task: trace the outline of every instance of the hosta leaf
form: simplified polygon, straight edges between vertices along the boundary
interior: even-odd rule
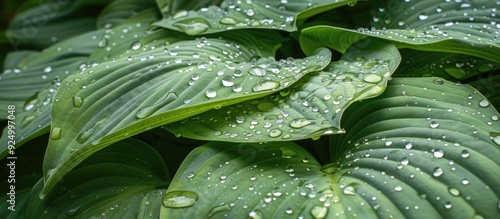
[[[108,28],[124,22],[137,13],[144,10],[151,8],[155,8],[156,5],[154,0],[139,1],[135,0],[114,0],[105,7],[100,13],[97,22],[97,26],[100,28]]]
[[[408,76],[412,77],[423,76],[430,76],[439,77],[450,80],[455,80],[459,79],[462,80],[499,69],[500,69],[500,62],[494,62],[476,57],[467,55],[448,53],[428,52],[406,49],[401,51],[402,61],[403,64],[397,70],[394,76]]]
[[[497,176],[500,169],[500,140],[499,133],[500,129],[499,114],[483,96],[469,86],[457,84],[437,78],[393,78],[383,95],[368,101],[355,104],[348,110],[343,118],[347,134],[343,136],[334,136],[331,146],[332,155],[337,161],[331,170],[346,173],[343,178],[346,186],[352,185],[352,195],[361,198],[366,205],[371,206],[373,213],[385,218],[392,214],[395,218],[493,218],[499,217],[500,183]]]
[[[171,8],[167,9],[162,9],[163,12],[170,12],[165,18],[154,25],[180,31],[190,35],[195,35],[220,32],[233,29],[259,28],[284,30],[289,32],[297,30],[296,23],[298,19],[302,20],[306,18],[327,10],[355,2],[355,0],[338,0],[333,2],[325,0],[315,1],[310,0],[306,1],[291,0],[289,1],[270,0],[236,1],[223,0],[215,5],[210,5],[208,1],[203,5],[187,5],[190,7],[177,11],[170,11]],[[178,9],[171,4],[162,4],[166,7],[175,7],[171,9]]]
[[[83,34],[73,38],[63,41],[52,46],[39,53],[25,53],[15,54],[18,58],[19,62],[14,65],[5,66],[9,69],[4,69],[3,73],[0,77],[0,107],[5,109],[7,105],[14,104],[19,110],[25,105],[25,101],[37,93],[49,87],[54,80],[61,79],[68,75],[78,71],[80,66],[84,63],[94,48],[97,48],[98,42],[95,37],[103,32],[98,30]],[[5,118],[7,111],[0,111],[0,118]],[[25,57],[19,57],[24,54],[29,55]]]
[[[92,67],[79,74],[70,76],[64,80],[56,95],[56,99],[67,100],[53,103],[51,138],[47,151],[44,166],[47,193],[62,176],[86,157],[109,144],[158,126],[180,120],[214,108],[264,96],[276,91],[286,88],[309,72],[317,71],[325,67],[330,59],[330,52],[326,49],[318,50],[318,54],[304,59],[297,59],[291,63],[275,61],[272,55],[277,44],[265,44],[266,40],[261,40],[261,44],[247,43],[257,40],[247,40],[239,43],[222,39],[202,38],[191,41],[182,41],[163,47],[153,49],[134,56],[121,58]],[[278,74],[265,74],[260,64],[270,64],[290,67]],[[323,56],[325,59],[317,59],[316,56]],[[235,75],[235,79],[228,79]],[[84,83],[86,88],[82,89]]]
[[[94,15],[92,15],[86,7],[92,7],[92,11],[98,11],[103,3],[95,0],[77,0],[75,1],[52,1],[36,4],[36,6],[17,15],[10,23],[6,33],[15,49],[27,47],[35,49],[44,49],[58,42],[83,33],[94,30],[96,20]]]
[[[490,102],[492,105],[496,107],[497,111],[500,109],[500,74],[498,74],[498,69],[496,72],[492,72],[488,74],[484,74],[477,77],[477,81],[476,79],[468,84],[472,86],[482,93]]]
[[[186,120],[163,126],[168,130],[185,137],[206,140],[242,142],[259,142],[283,140],[295,140],[320,136],[324,134],[343,133],[340,123],[342,113],[351,103],[375,96],[383,92],[389,76],[394,72],[400,61],[399,53],[394,45],[382,41],[372,40],[368,46],[357,47],[358,43],[348,50],[340,61],[330,63],[323,71],[307,75],[291,88],[269,96],[209,111]]]
[[[158,216],[164,191],[169,179],[164,161],[154,149],[145,143],[132,139],[128,139],[112,145],[92,155],[72,171],[67,174],[65,178],[56,185],[55,190],[43,199],[38,198],[38,194],[42,191],[43,185],[42,180],[35,186],[31,195],[25,218],[65,218],[69,217],[88,218],[139,218],[147,216]]]
[[[500,45],[497,39],[500,28],[496,23],[500,22],[500,18],[496,14],[497,3],[493,1],[479,1],[472,3],[447,2],[437,3],[431,0],[405,2],[399,1],[387,1],[386,5],[381,5],[379,9],[381,15],[388,16],[388,18],[381,18],[374,15],[374,20],[390,24],[385,26],[378,24],[372,30],[365,29],[351,30],[335,27],[318,26],[305,29],[301,36],[301,46],[306,53],[321,45],[326,45],[343,53],[350,44],[368,36],[391,40],[400,48],[409,48],[417,50],[428,51],[456,53],[475,56],[495,62],[500,61]]]

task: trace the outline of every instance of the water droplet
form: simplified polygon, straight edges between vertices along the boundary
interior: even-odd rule
[[[253,9],[248,9],[246,12],[247,15],[249,16],[253,16],[255,13]]]
[[[270,131],[269,134],[270,137],[275,138],[281,136],[282,132],[280,129],[274,129]]]
[[[463,179],[462,182],[463,185],[468,185],[470,183],[468,179]]]
[[[179,190],[181,191],[173,191],[166,193],[164,197],[163,198],[162,203],[164,207],[173,208],[183,208],[193,206],[196,202],[198,198],[197,194],[191,191]]]
[[[438,79],[433,80],[434,83],[440,85],[444,84],[444,81],[443,80],[438,78]]]
[[[245,121],[245,117],[243,116],[237,116],[236,118],[236,122],[240,124],[244,122]]]
[[[400,185],[394,187],[394,191],[399,192],[403,190],[402,186],[398,186]]]
[[[435,150],[433,154],[434,157],[437,158],[442,158],[444,156],[444,152],[441,150]]]
[[[405,148],[409,150],[409,148],[410,150],[413,146],[412,142],[408,142],[405,144]]]
[[[275,74],[279,74],[280,72],[280,66],[275,64],[269,64],[266,69],[268,70],[266,71],[269,71]]]
[[[187,173],[186,177],[189,179],[191,179],[195,177],[195,173],[194,172],[191,172]]]
[[[173,21],[174,20],[178,19],[182,17],[186,17],[188,15],[188,11],[184,10],[180,10],[182,11],[179,11],[172,16]]]
[[[490,139],[494,140],[492,141],[494,142],[498,145],[500,145],[500,133],[495,132],[491,132],[490,135]]]
[[[480,66],[479,69],[480,72],[488,72],[490,71],[495,67],[491,64],[484,64]]]
[[[266,70],[260,67],[253,67],[249,69],[248,72],[251,75],[262,77],[266,75]]]
[[[458,189],[454,188],[449,188],[449,190],[448,190],[450,194],[457,197],[460,196],[460,191]]]
[[[323,206],[314,206],[311,210],[310,212],[312,216],[316,219],[321,219],[325,218],[328,213],[328,208],[327,208]]]
[[[433,169],[433,176],[437,177],[441,176],[444,172],[442,168],[437,167]]]
[[[301,128],[308,125],[313,124],[314,121],[309,120],[304,118],[298,118],[293,120],[289,123],[290,127],[295,128]]]
[[[189,35],[196,35],[202,33],[206,31],[210,28],[209,22],[207,21],[203,18],[193,18],[184,20],[178,22],[173,25],[174,26],[180,29],[184,32]]]
[[[434,129],[435,128],[439,127],[439,123],[435,121],[433,121],[430,123],[430,127]]]
[[[281,152],[281,156],[284,158],[292,158],[297,156],[298,154],[298,153],[291,149],[286,147],[280,147],[279,149]]]
[[[229,25],[233,25],[237,23],[235,19],[231,17],[223,17],[222,19],[221,17],[220,23],[222,24]]]
[[[469,151],[465,149],[463,151],[462,149],[461,156],[463,158],[468,158],[470,155]]]
[[[418,16],[419,20],[424,20],[428,19],[429,16],[427,14],[423,13],[422,13]]]
[[[214,216],[219,213],[222,212],[228,211],[231,210],[230,206],[226,204],[226,205],[219,206],[212,208],[210,212],[209,213],[206,218],[208,219],[215,218]]]
[[[53,140],[57,140],[61,138],[61,128],[57,127],[53,127],[52,130],[51,135],[51,139]]]
[[[400,162],[401,162],[402,165],[408,165],[409,163],[409,159],[407,157],[403,157]]]
[[[343,191],[344,194],[349,195],[356,195],[356,191],[354,187],[352,186],[346,186]]]
[[[232,87],[233,91],[239,93],[237,92],[241,92],[243,88],[241,84],[237,84],[235,83]]]
[[[252,219],[262,219],[263,217],[262,213],[260,211],[256,210],[253,210],[249,212],[249,217]]]
[[[82,106],[81,105],[83,104],[83,98],[78,96],[73,96],[73,103],[74,107],[78,108]]]
[[[151,115],[158,110],[163,107],[167,104],[177,99],[178,98],[177,94],[173,92],[169,92],[165,97],[157,101],[151,106],[142,108],[138,111],[137,110],[136,116],[137,118],[142,119],[147,117]]]
[[[293,214],[293,210],[291,208],[287,208],[285,211],[285,213],[289,215]]]
[[[107,46],[108,40],[105,38],[102,39],[102,40],[98,42],[98,46],[99,48],[103,48]]]
[[[480,101],[479,104],[480,106],[484,108],[484,107],[488,107],[490,104],[488,100],[484,99]]]
[[[278,87],[280,86],[280,84],[279,82],[267,80],[268,81],[264,81],[260,82],[252,87],[252,90],[255,92],[260,92],[264,91],[273,90]]]
[[[78,205],[78,206],[73,207],[69,209],[65,212],[66,216],[71,217],[73,217],[77,215],[79,210],[81,206],[82,205]]]
[[[45,67],[43,70],[45,73],[48,73],[52,71],[52,67],[50,66]]]
[[[228,87],[230,87],[234,85],[234,79],[230,76],[225,76],[224,78],[223,76],[222,82],[223,86]]]
[[[382,76],[378,74],[366,74],[363,76],[363,80],[368,83],[377,83],[381,81],[382,80]]]
[[[212,88],[209,88],[205,93],[206,97],[211,98],[215,98],[217,96],[217,92]]]
[[[131,49],[133,50],[137,50],[141,48],[142,47],[142,43],[138,41],[134,42],[131,44]]]
[[[445,209],[451,209],[452,207],[452,206],[451,202],[446,202],[444,205]]]

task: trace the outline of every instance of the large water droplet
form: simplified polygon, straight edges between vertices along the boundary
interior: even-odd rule
[[[437,167],[433,169],[433,176],[437,177],[441,176],[444,172],[442,168]]]
[[[252,90],[255,92],[260,92],[265,91],[272,90],[278,87],[279,87],[280,83],[279,82],[267,80],[268,81],[264,81],[260,82],[252,87]]]
[[[45,67],[43,71],[46,73],[48,73],[52,71],[52,67],[50,66],[46,66],[48,67]]]
[[[316,219],[321,219],[325,218],[328,212],[328,208],[327,208],[323,206],[314,206],[311,210],[310,212],[312,216]]]
[[[425,20],[429,18],[429,16],[427,14],[423,13],[422,13],[418,16],[419,20]]]
[[[469,151],[465,149],[463,151],[462,149],[461,156],[463,158],[468,158],[470,155]]]
[[[73,96],[73,103],[74,107],[78,108],[82,106],[81,105],[83,104],[83,98],[78,96]]]
[[[194,192],[190,191],[181,190],[177,191],[172,191],[167,193],[163,198],[162,203],[164,207],[173,208],[181,208],[190,207],[194,205],[198,199],[198,195]]]
[[[202,18],[190,18],[192,19],[188,19],[180,21],[174,24],[174,26],[180,29],[184,32],[189,35],[196,35],[202,33],[206,31],[210,28],[210,26],[209,22]]]
[[[263,214],[259,211],[257,210],[253,210],[249,212],[249,217],[252,219],[261,219],[263,218]]]
[[[298,153],[291,149],[286,147],[280,147],[279,149],[281,152],[281,156],[284,158],[292,158],[297,156],[298,154]]]
[[[207,89],[205,93],[206,97],[211,98],[215,98],[217,95],[216,89],[215,91],[213,88],[208,88],[210,89]]]
[[[78,135],[76,140],[80,143],[83,143],[89,139],[93,134],[96,128],[100,126],[100,125],[106,121],[107,117],[95,123],[92,127],[87,130],[82,132]]]
[[[235,19],[231,17],[223,17],[222,19],[221,17],[220,23],[222,24],[229,25],[233,25],[237,23]]]
[[[491,132],[490,135],[490,139],[492,139],[494,143],[497,143],[495,144],[500,145],[500,133],[495,132]]]
[[[451,209],[452,207],[452,206],[451,202],[446,202],[444,205],[445,209]]]
[[[230,87],[234,85],[234,79],[230,76],[226,76],[222,78],[222,82],[223,86],[228,87]]]
[[[433,152],[433,156],[436,158],[442,158],[444,156],[444,152],[441,150],[436,150]]]
[[[262,77],[266,75],[266,70],[260,67],[253,67],[249,69],[248,72],[251,75]]]
[[[142,47],[142,43],[138,41],[134,42],[131,44],[131,49],[133,50],[137,50],[141,48]]]
[[[145,118],[151,115],[158,110],[163,107],[167,104],[177,99],[178,98],[177,94],[173,92],[169,92],[165,97],[157,101],[151,106],[142,108],[136,113],[136,117],[140,119]]]
[[[269,134],[270,137],[275,138],[281,136],[282,132],[280,129],[274,129],[270,131]]]
[[[289,124],[292,128],[301,128],[303,127],[314,123],[315,122],[304,118],[299,118],[297,119],[292,120]]]
[[[51,135],[51,139],[53,140],[57,140],[61,138],[61,128],[59,127],[53,127],[52,130]]]
[[[450,194],[457,197],[460,196],[460,191],[458,189],[454,188],[449,188],[449,190],[448,190]]]
[[[480,101],[479,104],[480,106],[484,108],[489,106],[490,104],[488,100],[484,99]]]
[[[430,123],[430,127],[434,129],[435,128],[439,127],[439,123],[437,121],[433,121]]]
[[[363,80],[368,83],[377,83],[381,81],[382,80],[382,76],[378,74],[366,74],[363,76]]]

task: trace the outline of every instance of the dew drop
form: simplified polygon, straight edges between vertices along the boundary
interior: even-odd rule
[[[83,98],[78,96],[74,96],[72,97],[73,99],[73,106],[77,108],[81,107],[81,106],[83,103]]]
[[[363,80],[368,83],[377,83],[381,81],[382,80],[382,76],[378,74],[366,74],[363,76]]]
[[[405,148],[409,150],[413,147],[413,146],[412,142],[408,142],[405,144]]]
[[[403,157],[400,162],[401,162],[402,165],[408,165],[409,163],[409,159],[407,157]]]
[[[480,72],[486,72],[490,71],[495,67],[491,64],[484,64],[480,66],[479,69]]]
[[[441,150],[436,150],[433,152],[433,156],[436,158],[442,158],[444,156],[444,152]]]
[[[212,208],[210,212],[208,214],[206,218],[208,219],[215,218],[214,216],[219,213],[222,212],[229,211],[231,210],[230,206],[226,204],[226,205],[219,206]]]
[[[234,79],[230,76],[225,76],[224,78],[223,76],[222,82],[223,86],[228,87],[230,87],[234,85]]]
[[[442,175],[443,175],[444,172],[442,168],[437,167],[433,169],[433,176],[438,177]]]
[[[233,91],[239,93],[237,92],[241,92],[243,89],[242,85],[241,84],[237,84],[235,83],[232,87]]]
[[[245,117],[243,116],[237,116],[236,118],[236,122],[240,124],[244,122],[245,121]]]
[[[427,14],[423,13],[422,13],[418,16],[419,20],[424,20],[428,19],[429,16]]]
[[[460,196],[460,191],[458,189],[454,188],[449,188],[449,190],[448,190],[450,194],[457,197]]]
[[[178,191],[172,191],[165,194],[162,201],[163,206],[169,208],[182,208],[189,207],[193,206],[196,202],[198,198],[197,194],[191,191],[180,190]]]
[[[463,158],[468,158],[470,155],[469,151],[465,149],[463,151],[462,149],[461,156]]]
[[[222,19],[221,17],[220,23],[222,24],[229,25],[233,25],[237,23],[235,19],[231,17],[223,17]]]
[[[433,121],[430,123],[430,127],[434,129],[435,128],[439,127],[439,123],[435,121]]]
[[[495,132],[491,132],[489,136],[490,136],[490,139],[492,139],[494,143],[497,143],[495,144],[500,145],[500,133]]]
[[[71,217],[75,216],[77,215],[79,210],[81,206],[82,205],[78,205],[78,206],[73,207],[69,209],[65,212],[66,216]]]
[[[188,15],[188,11],[184,10],[180,10],[182,11],[179,11],[172,16],[172,19],[175,20],[180,18],[185,17]]]
[[[266,75],[266,70],[260,67],[251,67],[248,71],[249,74],[252,75],[260,77],[262,77]]]
[[[488,100],[484,99],[480,101],[479,104],[480,106],[484,108],[489,106],[490,104]]]
[[[323,206],[314,206],[311,210],[310,212],[312,216],[316,219],[321,219],[325,218],[328,212],[328,208],[327,208]]]
[[[210,98],[211,99],[216,97],[217,96],[217,92],[212,88],[209,88],[205,93],[206,97]]]
[[[195,173],[194,172],[191,172],[187,173],[186,177],[189,179],[191,179],[195,177]]]
[[[281,136],[282,132],[280,129],[274,129],[270,131],[269,134],[270,137],[275,138]]]
[[[252,87],[252,90],[255,92],[260,92],[265,91],[272,90],[278,87],[279,87],[280,83],[279,82],[267,80],[268,81],[264,81],[260,82]]]
[[[290,127],[295,128],[301,128],[308,125],[313,124],[313,121],[303,118],[297,118],[299,119],[294,119],[289,123]]]
[[[103,48],[107,46],[108,40],[105,38],[102,39],[102,40],[98,42],[98,46],[99,48]]]
[[[451,209],[452,207],[452,206],[451,202],[446,202],[444,205],[445,209]]]
[[[292,158],[297,156],[298,154],[297,152],[289,148],[285,147],[280,147],[279,149],[281,152],[281,156],[284,158]]]
[[[151,115],[158,110],[178,98],[177,94],[173,92],[169,92],[165,97],[157,101],[151,106],[142,108],[138,111],[137,110],[136,116],[137,118],[142,119],[147,117]]]
[[[173,25],[174,26],[180,29],[184,32],[189,35],[195,35],[200,34],[206,31],[210,28],[209,22],[207,21],[203,18],[193,18],[184,20],[178,22]]]
[[[354,187],[352,186],[347,186],[343,189],[343,193],[347,195],[356,195],[356,192]]]
[[[394,187],[394,191],[399,192],[403,190],[402,186],[398,186],[400,185]]]
[[[53,140],[57,140],[61,138],[61,128],[59,127],[54,127],[53,129],[52,127],[51,138]]]
[[[52,67],[50,66],[45,67],[43,70],[45,73],[48,73],[52,71]]]
[[[439,85],[443,85],[444,83],[444,81],[443,80],[438,78],[438,79],[433,80],[434,83]]]
[[[253,210],[249,212],[249,217],[252,219],[261,219],[263,218],[263,214],[259,211],[257,210]]]
[[[138,41],[134,42],[131,44],[131,49],[133,50],[137,50],[141,48],[142,47],[142,43]]]

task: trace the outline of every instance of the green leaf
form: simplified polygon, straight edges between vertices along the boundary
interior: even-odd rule
[[[407,48],[424,51],[445,52],[469,55],[478,57],[498,63],[500,59],[500,45],[496,39],[499,28],[496,24],[500,21],[493,10],[496,6],[495,1],[480,1],[473,3],[445,2],[440,3],[430,0],[405,2],[399,1],[387,1],[378,8],[379,14],[374,15],[373,20],[378,21],[371,30],[365,29],[351,30],[335,27],[317,26],[304,29],[301,36],[301,45],[306,54],[320,45],[326,45],[343,53],[348,46],[355,42],[368,36],[389,40],[393,42],[400,48]],[[439,8],[440,13],[434,12]],[[385,26],[379,22],[384,22]],[[412,10],[404,10],[410,8]]]
[[[500,150],[498,113],[484,97],[469,86],[457,84],[437,78],[393,78],[383,95],[365,102],[355,104],[344,114],[343,123],[348,131],[346,135],[334,137],[331,144],[332,158],[336,161],[335,170],[350,173],[343,177],[346,185],[354,183],[354,195],[363,199],[379,217],[387,217],[390,213],[396,218],[472,218],[481,216],[485,218],[496,218],[500,216],[498,207],[500,194],[498,175],[500,168]]]
[[[137,13],[146,9],[155,8],[156,5],[154,0],[141,1],[133,0],[115,0],[110,3],[106,5],[106,6],[100,13],[97,22],[97,26],[100,28],[107,28],[115,26],[124,22]]]
[[[339,124],[343,112],[351,103],[379,95],[384,91],[388,79],[400,62],[399,52],[394,45],[378,40],[372,40],[367,44],[356,44],[345,53],[341,60],[329,64],[323,71],[307,75],[287,90],[281,91],[265,97],[209,111],[182,121],[165,125],[164,128],[181,136],[197,139],[218,141],[249,142],[284,141],[313,138],[326,134],[345,133]]]
[[[472,86],[484,95],[490,102],[494,107],[495,105],[497,112],[500,108],[500,74],[498,74],[498,70],[495,72],[493,72],[486,74],[481,75],[477,77],[477,80],[475,80],[469,83],[470,86]]]
[[[85,7],[92,7],[92,11],[98,11],[103,2],[93,0],[78,0],[74,1],[53,1],[41,3],[37,3],[36,6],[17,15],[10,23],[6,33],[10,39],[13,47],[17,49],[26,47],[36,49],[44,49],[56,43],[69,38],[95,29],[95,16]]]
[[[178,7],[172,4],[162,3],[158,5],[168,7],[160,9],[168,14],[162,20],[155,23],[156,26],[163,27],[183,32],[189,35],[194,35],[214,33],[235,29],[259,28],[268,29],[277,29],[291,32],[297,30],[297,22],[306,18],[330,9],[350,4],[354,0],[341,0],[333,3],[326,0],[314,1],[310,0],[306,1],[287,1],[271,0],[235,1],[222,0],[222,2],[217,2],[217,5],[209,5],[207,1],[202,5],[194,4]]]
[[[394,76],[404,76],[417,77],[422,76],[427,77],[429,76],[438,77],[449,80],[455,80],[459,79],[462,80],[500,69],[500,62],[494,62],[472,56],[459,54],[435,52],[428,52],[406,49],[401,51],[401,55],[403,58],[402,63],[406,63],[400,66],[395,73]]]
[[[100,218],[104,215],[108,218],[138,218],[148,216],[158,216],[164,191],[169,179],[164,161],[154,149],[145,143],[132,139],[128,139],[112,145],[94,154],[69,173],[55,186],[53,191],[42,199],[37,196],[42,192],[43,184],[41,179],[32,191],[25,218],[64,218],[68,217],[89,218]]]
[[[191,41],[182,41],[146,51],[134,56],[121,58],[94,66],[77,75],[71,75],[64,80],[56,95],[56,99],[67,100],[53,103],[51,138],[47,151],[44,166],[46,192],[50,191],[53,186],[63,175],[89,155],[112,143],[158,126],[180,120],[214,108],[264,96],[276,91],[286,88],[306,74],[324,68],[330,59],[330,52],[326,49],[318,50],[318,54],[301,60],[296,60],[289,64],[297,66],[277,74],[263,75],[259,64],[272,64],[284,66],[284,62],[275,61],[272,55],[276,46],[263,40],[259,44],[247,43],[257,41],[256,38],[246,40],[240,43],[222,39],[201,38]],[[326,58],[320,60],[316,59],[317,55],[321,55]],[[142,45],[134,45],[132,49],[137,50]],[[83,84],[88,86],[84,89],[80,88]]]

